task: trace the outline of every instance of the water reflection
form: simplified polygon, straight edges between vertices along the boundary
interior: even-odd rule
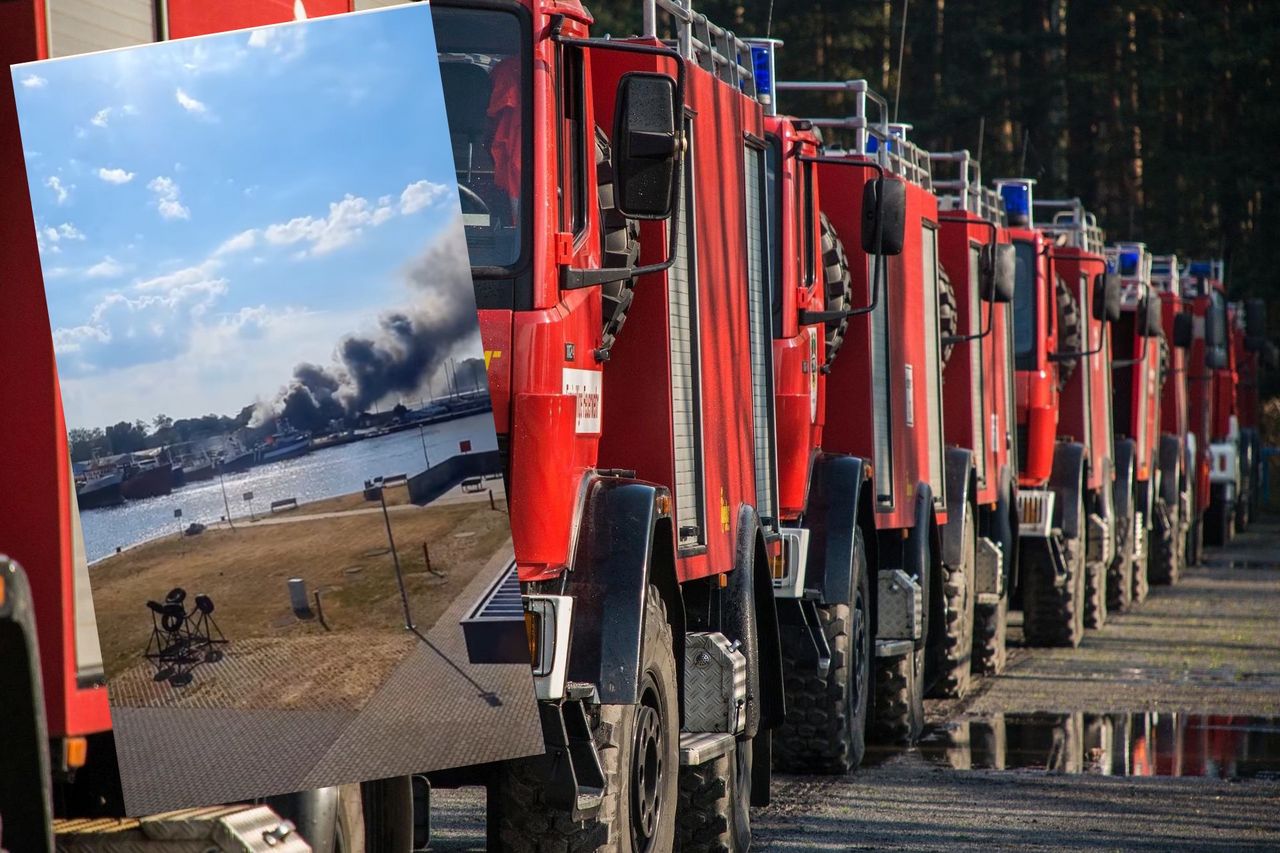
[[[1100,714],[1078,713],[1064,714],[1001,714],[953,721],[929,731],[919,745],[920,753],[931,762],[956,769],[1034,769],[1059,773],[1129,776],[1190,776],[1228,779],[1249,778],[1280,778],[1280,718],[1152,712]]]

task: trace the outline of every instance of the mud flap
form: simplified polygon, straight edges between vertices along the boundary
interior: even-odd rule
[[[941,528],[942,562],[948,566],[958,566],[963,562],[964,532],[964,520],[969,494],[973,464],[973,455],[970,450],[954,447],[947,447],[945,460],[946,492],[948,523]]]
[[[981,535],[977,540],[977,551],[975,567],[975,583],[976,603],[982,605],[997,605],[1005,592],[1004,556],[999,547],[991,539]]]
[[[560,702],[538,702],[546,753],[544,758],[548,766],[545,794],[548,805],[569,812],[573,821],[587,819],[598,811],[603,800],[605,775],[592,738],[584,704],[594,691],[584,685],[570,685],[570,697]]]

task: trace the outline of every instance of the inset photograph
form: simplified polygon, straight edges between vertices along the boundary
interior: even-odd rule
[[[431,20],[424,4],[15,66],[13,73],[83,536],[127,810],[138,814],[515,757],[543,749],[528,665],[470,665],[460,624],[512,564],[511,537]]]

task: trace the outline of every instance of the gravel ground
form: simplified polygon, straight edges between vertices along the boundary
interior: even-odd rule
[[[753,811],[754,849],[764,851],[821,851],[878,849],[945,850],[1012,848],[1044,850],[1069,848],[1238,850],[1280,848],[1280,782],[1274,778],[1241,781],[1180,777],[1128,778],[1023,770],[957,770],[929,761],[918,749],[890,754],[848,778],[777,776],[772,806]],[[1146,712],[1148,720],[1179,721],[1187,713],[1280,717],[1280,523],[1256,524],[1227,549],[1209,549],[1207,565],[1189,571],[1176,587],[1153,588],[1151,598],[1128,614],[1114,614],[1103,630],[1090,632],[1076,650],[1013,649],[1006,674],[983,681],[961,702],[928,702],[928,718],[939,732],[954,732],[958,720],[1028,712],[1060,712],[1077,721],[1087,715]],[[435,851],[484,850],[484,803],[482,790],[433,791]]]

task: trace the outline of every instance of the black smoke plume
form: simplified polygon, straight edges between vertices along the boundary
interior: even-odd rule
[[[405,272],[412,289],[413,304],[380,316],[378,332],[370,336],[352,335],[339,341],[335,354],[337,365],[328,368],[306,362],[296,366],[291,384],[281,392],[272,409],[298,429],[323,429],[334,419],[354,417],[386,397],[416,394],[440,369],[457,347],[478,333],[468,254],[461,219],[455,219]],[[469,381],[474,370],[469,364],[466,377]]]

